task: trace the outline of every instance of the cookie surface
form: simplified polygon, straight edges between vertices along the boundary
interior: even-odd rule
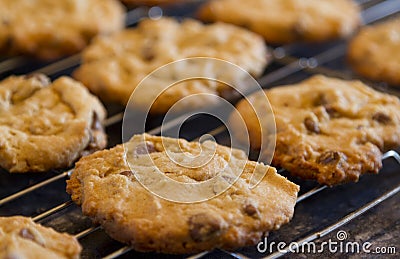
[[[350,43],[348,53],[348,59],[354,70],[369,79],[377,81],[384,81],[396,86],[400,86],[400,51],[400,17],[383,23],[362,28],[358,34],[353,39]]]
[[[276,148],[273,160],[274,165],[284,167],[292,174],[307,179],[314,179],[323,184],[332,185],[350,181],[357,181],[360,175],[364,173],[377,173],[382,165],[381,160],[382,152],[400,145],[400,103],[397,97],[375,91],[358,81],[347,81],[317,75],[296,85],[282,86],[265,91],[274,112],[277,127]],[[261,132],[257,119],[248,102],[242,100],[237,106],[238,111],[244,117],[252,142],[253,147],[259,148],[261,144],[260,140]],[[262,99],[260,93],[249,96],[249,100],[256,109]],[[233,123],[236,117],[231,117]]]
[[[134,164],[145,172],[154,168],[174,180],[183,183],[197,183],[207,181],[228,169],[244,167],[243,172],[230,188],[220,194],[206,201],[191,203],[185,203],[170,201],[155,195],[143,187],[124,160],[124,145],[119,145],[109,150],[100,151],[83,158],[77,163],[71,178],[67,183],[67,192],[71,194],[73,201],[82,206],[83,213],[102,225],[108,234],[116,240],[129,244],[138,251],[153,251],[167,253],[190,253],[218,248],[231,249],[256,244],[264,234],[288,222],[292,216],[299,187],[277,174],[275,168],[247,160],[244,152],[217,145],[216,152],[208,163],[196,168],[183,167],[172,161],[167,153],[178,161],[183,161],[184,152],[196,155],[199,150],[199,144],[182,140],[145,135],[135,135],[128,143],[138,146],[132,151],[135,155]],[[261,182],[253,189],[249,189],[249,181],[253,171],[266,173]],[[143,165],[144,161],[150,157],[155,167]],[[206,150],[210,142],[204,142],[201,147]],[[215,185],[212,190],[217,191],[219,185]],[[225,181],[229,181],[229,175],[225,175]]]
[[[131,94],[142,79],[154,70],[170,62],[189,57],[211,57],[229,61],[239,66],[254,76],[260,75],[263,71],[268,60],[266,47],[261,37],[253,33],[232,25],[222,24],[204,25],[194,20],[186,20],[180,23],[170,18],[163,18],[158,20],[144,20],[134,29],[125,30],[107,38],[98,38],[84,51],[82,65],[74,73],[74,77],[81,81],[94,93],[104,100],[118,102],[126,104]],[[209,101],[200,99],[189,106],[203,106],[219,95],[223,96],[227,86],[208,81],[190,80],[170,88],[157,99],[152,108],[153,113],[165,113],[172,105],[186,96],[198,93],[210,93]],[[145,97],[151,95],[151,91],[155,91],[161,86],[168,86],[175,76],[180,77],[188,73],[186,66],[178,66],[172,71],[162,76],[148,88],[149,93]],[[211,71],[210,78],[215,69],[210,68],[213,64],[197,67],[193,68],[194,71]],[[225,76],[236,79],[236,73],[226,72]]]
[[[115,0],[60,0],[56,1],[50,0],[4,0],[0,2],[0,52],[13,55],[16,54],[24,54],[34,56],[43,59],[53,59],[78,52],[85,47],[94,36],[98,34],[107,34],[124,28],[124,9],[121,3]]]
[[[29,76],[12,76],[0,82],[0,166],[11,172],[40,172],[69,166],[79,157],[105,147],[107,139],[101,124],[106,115],[104,108],[97,98],[91,95],[83,85],[67,77],[62,77],[51,83],[47,77],[40,74]]]
[[[75,238],[65,233],[59,233],[50,228],[45,227],[35,223],[30,218],[19,216],[12,217],[0,217],[0,258],[55,258],[78,259],[81,251],[81,247]]]
[[[220,21],[243,26],[263,36],[268,43],[277,44],[283,44],[298,41],[323,41],[348,36],[357,28],[360,23],[360,16],[358,6],[350,0],[340,0],[336,1],[324,0],[252,0],[248,1],[236,0],[213,0],[206,3],[199,11],[199,17],[206,21]]]
[[[164,5],[168,4],[184,2],[188,0],[120,0],[125,4],[135,6],[139,6],[143,5],[147,6],[160,5]]]

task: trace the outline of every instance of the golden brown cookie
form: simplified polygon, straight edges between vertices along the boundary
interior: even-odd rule
[[[68,167],[79,157],[105,147],[107,140],[101,124],[106,116],[105,109],[97,98],[91,95],[83,85],[67,77],[62,77],[51,83],[48,77],[41,74],[29,76],[12,76],[0,82],[0,167],[4,168],[11,172],[19,173],[28,172],[41,172],[57,168]]]
[[[94,36],[100,34],[106,34],[120,30],[124,27],[124,9],[118,1],[114,0],[59,0],[55,1],[51,0],[2,0],[0,3],[0,52],[8,54],[25,54],[37,57],[43,59],[53,59],[78,52],[85,47]]]
[[[130,6],[149,6],[160,5],[164,5],[176,3],[183,3],[188,1],[186,0],[121,0],[121,2]]]
[[[256,77],[262,73],[268,61],[267,49],[261,37],[253,33],[232,25],[218,23],[211,25],[204,25],[194,20],[188,19],[181,23],[171,18],[163,18],[158,20],[147,19],[140,22],[137,28],[124,30],[110,37],[98,37],[83,53],[82,65],[74,73],[74,77],[81,81],[94,93],[104,100],[127,104],[132,93],[141,80],[154,70],[170,62],[189,57],[212,57],[232,62]],[[190,80],[170,88],[158,98],[152,109],[153,113],[165,113],[174,103],[189,95],[199,93],[210,93],[210,101],[200,99],[196,103],[192,103],[191,107],[208,105],[214,99],[211,95],[223,97],[228,86],[209,81]],[[158,77],[147,89],[149,95],[160,87],[168,86],[175,77],[180,77],[188,73],[188,67],[184,65],[175,67],[170,73],[166,73]],[[191,69],[195,71],[210,71],[210,77],[216,69],[212,69],[213,64],[209,63]],[[239,81],[236,77],[238,73],[225,71],[224,76]]]
[[[30,218],[19,216],[15,216],[13,217],[0,217],[0,258],[53,258],[74,259],[78,259],[81,251],[81,247],[76,239],[76,238],[64,233],[59,233],[50,228],[44,227],[39,224],[34,223],[32,219]]]
[[[348,53],[348,59],[354,70],[369,79],[377,81],[384,81],[396,86],[400,86],[400,17],[380,24],[364,27],[353,39],[350,43]]]
[[[276,142],[276,148],[273,160],[274,165],[284,167],[292,174],[307,179],[314,179],[322,184],[333,185],[350,181],[357,181],[360,175],[366,173],[377,173],[382,165],[381,158],[384,151],[396,147],[400,144],[400,103],[397,97],[375,91],[358,81],[348,81],[326,77],[318,75],[297,84],[278,87],[265,91],[274,112],[277,127]],[[248,102],[244,100],[237,104],[237,109],[244,119],[249,131],[253,147],[260,148],[261,144],[260,140],[261,132],[257,119]],[[250,102],[256,109],[263,100],[261,93],[256,93],[249,97]],[[231,119],[234,127],[237,114],[234,114]]]
[[[189,253],[210,250],[214,248],[232,249],[256,244],[269,231],[277,229],[291,219],[299,187],[276,173],[275,168],[248,160],[243,151],[218,145],[208,141],[201,144],[201,149],[212,156],[211,160],[199,167],[192,166],[198,162],[202,163],[196,156],[188,167],[177,163],[187,161],[189,155],[198,156],[200,144],[178,139],[146,135],[135,135],[126,145],[132,145],[133,149],[124,150],[124,145],[119,145],[109,150],[100,151],[83,158],[77,163],[71,178],[67,183],[67,191],[75,202],[82,206],[83,213],[102,225],[106,232],[115,239],[128,244],[138,251],[153,251],[165,253]],[[136,179],[140,173],[146,175],[156,171],[176,181],[186,184],[196,184],[209,182],[219,176],[220,182],[216,181],[212,188],[201,190],[215,192],[214,197],[201,202],[187,203],[171,201],[157,196],[142,186],[146,181],[154,183],[162,188],[169,188],[166,181],[155,181],[152,177],[140,183]],[[253,172],[266,175],[255,188],[250,188],[250,179]],[[123,153],[133,153],[133,167],[128,167]],[[221,185],[228,182],[233,185],[225,191],[216,196]],[[243,171],[237,179],[232,174],[237,168]],[[216,153],[210,153],[209,145],[216,146]],[[187,191],[186,195],[196,194]],[[179,192],[176,188],[172,193]]]
[[[202,7],[199,12],[200,18],[206,21],[220,21],[234,24],[245,27],[263,36],[268,43],[275,44],[283,44],[298,41],[323,41],[348,36],[357,28],[360,23],[360,16],[358,6],[350,0],[338,0],[334,1],[328,0],[251,0],[246,1],[238,0],[211,0]]]

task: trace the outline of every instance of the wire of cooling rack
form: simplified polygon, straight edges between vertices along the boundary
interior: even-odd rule
[[[285,65],[272,71],[258,80],[261,85],[266,86],[283,78],[302,70],[309,70],[315,72],[321,72],[325,74],[341,73],[334,70],[325,69],[322,65],[331,61],[344,52],[346,45],[343,43],[335,46],[311,58],[301,58],[291,57],[289,53],[292,46],[285,46],[275,50],[275,62]],[[337,222],[324,229],[299,240],[300,244],[314,240],[327,234],[361,215],[372,208],[399,192],[399,186],[398,186],[364,206],[349,214]],[[393,8],[394,0],[382,2],[374,0],[359,0],[363,5],[368,7],[363,12],[364,22],[370,23],[392,14],[398,12],[399,8]],[[34,72],[43,72],[49,75],[63,71],[79,64],[79,55],[75,55],[41,68]],[[68,172],[61,174],[29,187],[17,193],[4,198],[0,200],[0,207],[5,204],[10,202],[39,188],[41,188],[57,180],[68,178]],[[0,74],[4,72],[17,68],[27,61],[20,56],[0,62]],[[35,221],[39,221],[72,205],[72,201],[67,201],[38,215],[33,218]],[[128,13],[127,24],[129,25],[135,23],[142,17],[147,15],[147,9],[136,9]],[[327,187],[323,186],[317,186],[298,197],[297,203],[301,202],[314,195],[323,191]],[[75,235],[78,238],[82,238],[92,233],[102,229],[101,226],[95,226],[86,229]],[[113,125],[121,121],[123,117],[123,113],[120,113],[108,118],[105,124],[106,127]],[[131,251],[131,247],[123,247],[104,258],[114,258]],[[393,158],[400,163],[400,157],[398,153],[394,151],[389,151],[383,155],[383,159]],[[247,258],[242,254],[223,251],[231,256],[238,258]],[[202,252],[189,258],[201,258],[210,252]],[[220,127],[209,133],[215,135],[220,133],[225,129]],[[158,126],[147,133],[156,134],[160,132],[160,128]],[[282,256],[282,253],[269,255],[267,258],[274,258]],[[372,2],[380,2],[376,5],[368,5]],[[334,74],[342,77],[347,76],[344,74]],[[171,123],[171,128],[176,124]]]

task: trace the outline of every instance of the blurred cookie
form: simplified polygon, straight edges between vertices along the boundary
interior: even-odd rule
[[[204,4],[199,11],[200,18],[206,21],[220,21],[234,24],[245,27],[263,36],[268,43],[275,44],[282,44],[300,41],[306,41],[310,42],[319,41],[323,41],[348,36],[357,28],[360,23],[360,16],[358,6],[350,0],[338,0],[334,1],[328,0],[251,0],[247,1],[237,0],[212,0]]]
[[[354,70],[369,79],[377,81],[384,81],[396,86],[400,86],[400,36],[400,17],[383,23],[362,28],[358,34],[353,39],[350,43],[348,53],[348,59]]]
[[[125,145],[131,145],[132,149],[124,150],[124,145],[119,145],[109,150],[100,151],[83,158],[77,163],[70,180],[67,181],[67,191],[75,202],[82,206],[83,213],[102,225],[106,232],[115,239],[128,244],[138,251],[153,251],[165,253],[191,253],[219,248],[230,249],[257,244],[265,234],[280,227],[291,219],[299,187],[278,174],[274,168],[257,162],[249,161],[243,151],[218,145],[208,140],[201,144],[202,156],[211,155],[211,159],[204,165],[199,157],[200,144],[193,142],[188,142],[184,140],[153,136],[146,135],[136,135]],[[143,187],[143,182],[152,183],[165,189],[170,188],[169,182],[155,180],[150,177],[139,184],[137,180],[139,172],[145,175],[156,172],[181,183],[190,184],[198,184],[211,181],[217,178],[225,184],[233,184],[227,190],[217,195],[220,182],[216,181],[211,189],[202,189],[200,193],[209,191],[216,195],[212,198],[199,202],[188,203],[172,201],[161,198]],[[250,188],[250,179],[253,173],[265,175],[256,187]],[[128,167],[124,158],[124,154],[133,153],[132,167]],[[192,192],[186,192],[182,196],[198,194],[193,187]],[[184,166],[176,162],[190,162],[190,166]],[[179,189],[173,188],[170,193],[179,193]],[[216,147],[215,152],[211,152],[210,146]],[[202,165],[197,167],[199,161]]]
[[[253,33],[232,25],[218,23],[210,25],[204,25],[194,20],[188,19],[180,23],[172,18],[163,18],[158,20],[147,19],[140,22],[137,28],[125,30],[115,34],[111,37],[98,37],[83,53],[82,65],[74,73],[74,77],[81,81],[94,93],[104,100],[118,102],[126,104],[137,85],[152,71],[170,62],[191,57],[208,57],[222,59],[236,64],[254,76],[261,75],[269,59],[267,49],[261,37]],[[161,94],[152,107],[152,113],[165,113],[176,102],[187,96],[198,93],[208,93],[209,100],[205,100],[199,97],[198,101],[191,103],[190,107],[209,105],[217,95],[224,96],[229,86],[208,80],[188,80],[170,88],[162,94],[156,91],[156,95]],[[147,89],[144,99],[155,91],[174,82],[174,78],[182,77],[192,71],[198,71],[200,76],[207,72],[210,78],[221,72],[232,83],[240,81],[239,74],[231,71],[219,71],[211,61],[200,67],[191,62],[192,67],[177,64],[170,72],[159,76]]]
[[[64,233],[59,233],[50,228],[44,227],[39,224],[34,223],[32,219],[30,218],[19,216],[15,216],[13,217],[0,217],[0,258],[53,258],[74,259],[78,259],[81,251],[81,247],[76,239],[76,238]]]
[[[78,52],[85,47],[94,36],[98,34],[106,34],[120,30],[124,27],[124,8],[117,0],[59,0],[55,1],[51,0],[4,0],[0,2],[0,53],[11,54],[24,54],[34,56],[43,59],[53,59],[72,54]]]
[[[121,2],[130,6],[146,6],[163,5],[170,4],[174,3],[187,2],[187,0],[121,0]]]
[[[0,166],[11,172],[21,173],[26,172],[41,172],[56,168],[69,167],[78,157],[106,147],[106,137],[101,124],[106,114],[104,108],[97,98],[91,95],[83,85],[67,77],[62,77],[51,83],[46,76],[39,74],[30,76],[12,76],[0,82]]]
[[[398,146],[400,142],[400,102],[397,97],[375,91],[358,81],[348,81],[325,77],[319,74],[298,84],[278,87],[265,91],[274,112],[277,127],[276,142],[276,148],[273,160],[274,165],[286,168],[291,174],[308,179],[314,179],[322,184],[333,185],[350,181],[357,181],[360,175],[366,173],[377,173],[381,167],[382,152]],[[249,103],[243,100],[236,106],[239,112],[244,118],[254,147],[259,149],[261,144],[260,140],[261,132],[257,119]],[[250,96],[249,101],[256,110],[259,105],[259,100],[264,100],[260,92]],[[236,119],[232,117],[233,126]]]

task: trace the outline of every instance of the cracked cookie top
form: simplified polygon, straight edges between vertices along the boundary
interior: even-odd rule
[[[81,247],[78,242],[74,237],[64,233],[59,233],[50,228],[45,227],[35,223],[30,218],[19,216],[12,217],[0,217],[0,258],[53,258],[74,259],[78,259],[81,251]]]
[[[124,9],[118,1],[114,0],[59,0],[55,1],[51,0],[2,0],[0,3],[0,52],[11,54],[25,54],[37,57],[43,59],[53,59],[78,52],[86,46],[95,35],[114,32],[124,27]]]
[[[358,81],[347,81],[318,75],[297,84],[273,88],[264,92],[271,104],[277,125],[276,142],[276,148],[273,160],[274,165],[284,167],[291,173],[300,177],[316,180],[322,184],[332,185],[350,181],[357,181],[360,175],[364,173],[377,173],[382,165],[381,160],[382,152],[400,145],[400,103],[397,97],[376,91]],[[243,117],[248,128],[253,147],[260,148],[261,142],[262,130],[248,101],[243,100],[237,104],[237,109]],[[260,102],[265,100],[260,92],[249,96],[250,102],[256,110]]]
[[[400,51],[400,18],[396,18],[379,24],[369,26],[362,28],[358,34],[354,37],[350,43],[348,53],[348,59],[354,70],[367,78],[377,81],[383,81],[396,86],[400,86]]]
[[[90,46],[83,51],[83,63],[74,73],[74,77],[81,81],[94,93],[104,100],[118,102],[126,104],[135,88],[145,77],[156,69],[171,62],[186,58],[197,57],[207,57],[221,59],[237,65],[255,77],[261,74],[269,60],[267,49],[262,38],[253,33],[232,25],[219,23],[206,25],[194,20],[189,19],[179,22],[171,18],[162,18],[158,20],[145,19],[141,21],[136,28],[124,30],[109,37],[97,37]],[[190,103],[186,108],[201,107],[214,103],[217,96],[224,96],[230,88],[223,84],[210,80],[187,80],[169,88],[164,92],[158,89],[176,83],[174,79],[189,75],[191,71],[198,71],[198,76],[213,78],[227,78],[228,83],[234,84],[243,79],[237,71],[219,71],[217,65],[211,60],[207,63],[200,65],[185,63],[177,64],[168,72],[157,76],[144,91],[143,100],[147,96],[160,94],[153,106],[151,111],[155,113],[165,113],[173,104],[187,96],[202,93],[209,94],[207,98],[199,98]]]
[[[243,151],[217,145],[215,152],[207,163],[199,162],[200,166],[196,164],[197,158],[190,162],[190,166],[183,166],[184,162],[183,156],[190,157],[197,156],[200,148],[208,154],[207,142],[200,144],[179,139],[152,136],[146,135],[136,135],[127,143],[135,145],[133,149],[128,151],[133,153],[132,167],[128,166],[124,157],[124,145],[119,145],[109,150],[100,151],[83,158],[77,163],[71,178],[67,183],[67,191],[75,202],[82,206],[83,213],[102,225],[108,234],[116,240],[127,243],[139,251],[153,251],[167,253],[190,253],[218,248],[231,249],[256,244],[262,236],[288,222],[292,216],[299,187],[277,174],[275,168],[256,162],[248,161]],[[230,169],[243,168],[239,178],[231,182],[232,186],[225,191],[207,200],[193,203],[184,203],[167,200],[156,195],[145,188],[137,179],[139,171],[146,174],[151,170],[156,170],[175,181],[187,184],[207,181]],[[266,174],[255,188],[250,188],[250,179],[254,171]],[[145,160],[149,158],[153,161],[151,166]],[[222,178],[229,181],[228,174]],[[215,188],[219,188],[216,183]]]
[[[106,137],[101,124],[106,115],[105,109],[96,97],[92,96],[83,85],[67,77],[62,77],[51,83],[48,77],[41,74],[27,76],[12,76],[0,82],[0,166],[11,172],[40,172],[52,169],[70,166],[79,157],[105,147],[106,143]]]
[[[323,41],[348,36],[357,28],[360,23],[360,18],[359,9],[355,3],[350,0],[338,0],[334,1],[328,0],[251,0],[246,1],[238,0],[213,0],[204,4],[199,13],[200,18],[206,21],[220,21],[234,24],[245,27],[263,36],[268,43],[275,44],[283,44],[298,41]]]

